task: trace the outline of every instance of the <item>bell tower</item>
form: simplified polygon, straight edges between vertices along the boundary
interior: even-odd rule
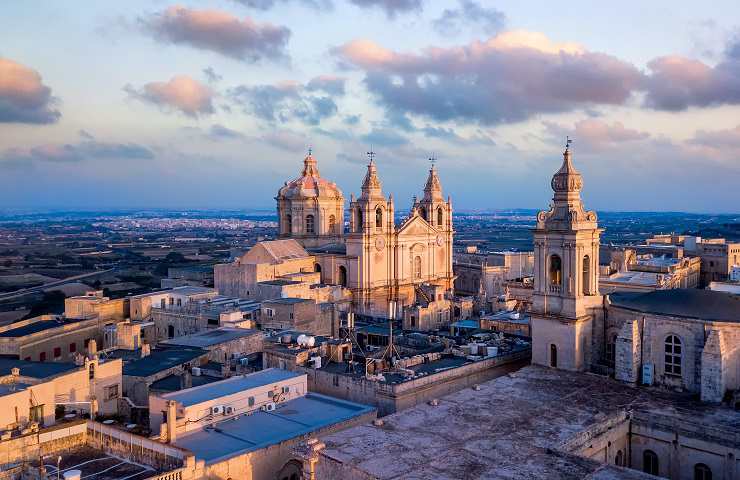
[[[598,286],[599,243],[602,230],[598,228],[596,212],[585,210],[580,195],[583,185],[583,179],[572,164],[569,138],[564,152],[562,165],[550,182],[554,193],[550,209],[538,213],[536,227],[534,231],[534,288],[531,313],[533,345],[532,363],[568,370],[582,371],[588,369],[591,363],[592,335],[594,324],[602,315],[602,299]]]
[[[392,196],[384,197],[374,158],[375,153],[371,151],[367,153],[370,160],[362,185],[360,196],[356,199],[352,198],[350,205],[350,232],[346,236],[346,251],[348,256],[356,257],[359,263],[356,278],[352,278],[349,285],[356,297],[355,303],[359,313],[381,316],[387,314],[388,302],[392,295],[385,289],[379,289],[378,286],[388,284],[393,275],[392,260],[393,240],[395,231],[394,214],[394,204]]]

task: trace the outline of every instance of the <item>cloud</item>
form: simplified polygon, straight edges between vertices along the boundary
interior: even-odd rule
[[[321,75],[310,80],[306,85],[306,89],[309,91],[323,91],[329,94],[336,95],[345,95],[345,87],[346,79],[341,77],[330,75]]]
[[[225,140],[245,138],[244,134],[236,130],[231,129],[219,124],[215,124],[210,127],[208,137],[215,140],[218,139],[227,139]]]
[[[277,130],[263,135],[260,139],[264,142],[274,147],[291,152],[295,152],[304,151],[308,144],[307,139],[304,135],[284,130]]]
[[[83,129],[81,129],[78,131],[78,135],[85,140],[94,140],[94,136],[87,131]]]
[[[0,58],[0,123],[14,123],[45,124],[54,123],[61,117],[61,113],[55,108],[56,100],[52,95],[49,87],[43,84],[40,74],[32,69],[8,59]]]
[[[195,48],[212,51],[239,60],[253,62],[263,59],[278,59],[287,57],[286,48],[291,32],[287,27],[274,25],[267,23],[257,23],[247,16],[242,20],[226,12],[214,10],[195,10],[180,6],[172,6],[161,12],[139,18],[140,23],[145,31],[151,34],[156,39],[164,43],[188,45]]]
[[[204,68],[202,71],[206,78],[209,83],[216,83],[222,80],[224,76],[217,74],[213,68],[209,66],[209,67]]]
[[[357,40],[335,48],[333,52],[344,66],[360,68],[365,71],[365,84],[380,104],[390,111],[399,111],[423,116],[436,121],[462,121],[496,124],[518,122],[542,113],[559,113],[601,104],[623,105],[641,83],[644,75],[633,65],[603,53],[590,52],[578,44],[552,42],[541,33],[515,31],[502,33],[483,42],[477,41],[458,47],[430,47],[418,54],[394,52],[368,40]]]
[[[0,153],[0,164],[10,163],[21,164],[29,164],[37,162],[49,162],[64,163],[77,162],[85,160],[104,160],[113,159],[117,160],[130,159],[151,159],[155,157],[151,150],[141,145],[133,143],[110,143],[91,140],[73,144],[47,144],[28,149],[12,148]]]
[[[138,89],[130,85],[126,85],[124,89],[132,98],[158,106],[165,111],[177,110],[189,116],[194,117],[205,114],[210,114],[214,112],[213,103],[213,91],[188,76],[181,75],[174,77],[166,82],[151,82]]]
[[[394,18],[399,14],[422,10],[422,0],[348,0],[353,4],[361,8],[377,8],[385,12],[388,18]]]
[[[440,34],[451,36],[459,34],[463,29],[467,29],[471,25],[479,25],[486,34],[493,35],[502,29],[506,21],[506,17],[504,13],[494,8],[487,8],[472,0],[459,0],[459,8],[451,9],[445,9],[442,13],[440,17],[433,22],[433,26]]]
[[[384,129],[372,129],[369,133],[362,136],[362,141],[367,144],[375,146],[379,146],[392,147],[404,145],[409,143],[409,140],[392,129]]]
[[[724,130],[698,130],[688,142],[689,144],[702,146],[720,150],[731,150],[740,151],[740,124],[737,127]]]
[[[438,139],[459,145],[476,145],[495,146],[496,144],[490,136],[484,133],[479,131],[474,135],[468,137],[464,137],[460,135],[451,128],[435,127],[428,125],[420,130],[426,137]]]
[[[338,108],[332,96],[341,96],[344,92],[344,80],[332,77],[316,77],[305,85],[295,82],[283,82],[272,85],[238,86],[228,91],[228,96],[248,113],[252,114],[265,121],[285,123],[296,120],[308,125],[317,125],[323,120],[333,116],[338,112]],[[328,95],[321,95],[316,92],[322,92]]]
[[[675,111],[685,110],[690,107],[706,107],[727,104],[740,104],[740,41],[727,46],[724,59],[712,67],[700,61],[678,56],[666,56],[657,58],[649,62],[648,66],[651,72],[647,81],[647,93],[645,104],[649,107],[660,110]]]
[[[265,11],[272,8],[279,3],[285,3],[283,4],[291,3],[291,0],[234,0],[237,2],[249,8]],[[333,10],[333,2],[330,0],[300,0],[297,2],[305,6],[312,8],[324,10]]]
[[[610,124],[598,118],[588,118],[576,122],[572,128],[551,122],[543,122],[546,131],[554,141],[564,141],[567,135],[573,139],[577,148],[587,151],[601,151],[608,150],[623,146],[627,143],[649,139],[650,133],[627,128],[620,122],[616,121]]]

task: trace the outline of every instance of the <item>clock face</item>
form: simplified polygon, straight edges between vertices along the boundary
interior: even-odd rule
[[[375,245],[377,250],[382,250],[385,246],[385,241],[383,237],[378,237],[377,239],[376,237]]]
[[[438,235],[436,239],[436,242],[438,246],[442,246],[444,242],[444,238],[440,235]]]

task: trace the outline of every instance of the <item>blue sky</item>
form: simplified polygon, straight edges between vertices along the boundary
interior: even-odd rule
[[[546,208],[550,197],[549,178],[559,165],[565,135],[574,137],[574,161],[585,177],[584,197],[588,207],[604,210],[740,211],[740,9],[731,1],[696,2],[571,2],[554,7],[553,2],[389,0],[227,0],[212,2],[74,2],[15,2],[2,6],[0,54],[0,205],[11,208],[84,207],[272,208],[274,194],[283,182],[297,175],[308,145],[313,147],[322,175],[336,181],[347,196],[360,189],[367,151],[372,143],[384,188],[402,206],[423,189],[429,156],[436,155],[443,186],[457,208]]]

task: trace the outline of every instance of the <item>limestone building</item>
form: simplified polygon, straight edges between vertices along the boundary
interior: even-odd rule
[[[318,273],[318,284],[340,286],[349,290],[354,311],[369,316],[400,319],[404,307],[415,305],[422,285],[440,286],[444,296],[450,296],[453,288],[452,247],[454,235],[451,200],[443,197],[441,184],[436,168],[431,166],[421,200],[414,199],[409,215],[397,225],[395,219],[395,205],[392,195],[385,197],[375,161],[371,158],[358,197],[351,195],[349,207],[349,229],[345,232],[345,207],[343,194],[336,185],[320,176],[316,160],[309,151],[300,176],[284,185],[276,197],[281,241],[298,253],[287,258],[268,258],[253,252],[271,248],[273,242],[259,244],[235,263],[215,266],[215,285],[221,294],[244,296],[248,279],[254,277],[255,283],[288,278],[290,274]],[[257,278],[263,270],[266,278]],[[291,241],[299,242],[298,248]],[[281,297],[299,296],[288,294]]]
[[[566,148],[563,165],[553,178],[554,201],[550,211],[539,213],[534,233],[535,263],[534,289],[532,311],[533,363],[560,369],[604,373],[629,383],[655,385],[699,394],[704,401],[720,402],[726,394],[739,388],[740,351],[736,338],[740,331],[740,296],[726,292],[691,289],[677,289],[618,293],[602,296],[599,289],[598,276],[599,230],[595,213],[584,210],[580,197],[583,180],[572,165],[570,150]]]

